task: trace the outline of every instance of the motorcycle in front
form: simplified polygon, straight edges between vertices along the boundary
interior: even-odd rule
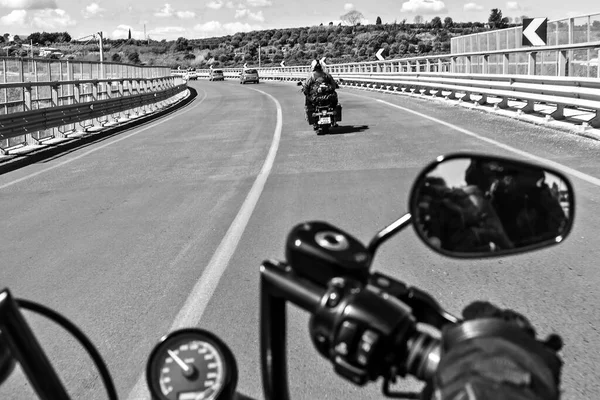
[[[317,89],[315,95],[311,101],[312,106],[307,117],[308,117],[308,123],[313,126],[318,135],[323,135],[329,133],[330,128],[337,126],[338,122],[342,121],[342,107],[337,101],[337,95],[334,90],[331,90],[329,86],[325,84],[321,84]],[[298,82],[297,85],[302,87],[302,82]]]
[[[439,157],[419,174],[410,192],[408,212],[378,232],[367,245],[341,229],[323,221],[305,221],[293,227],[285,242],[285,260],[265,260],[260,267],[260,325],[257,329],[260,339],[260,362],[264,400],[289,400],[287,360],[287,305],[293,305],[309,313],[308,333],[317,352],[331,363],[337,375],[355,385],[362,386],[378,380],[382,380],[382,392],[385,397],[419,399],[423,393],[396,392],[392,386],[397,379],[412,376],[428,384],[435,374],[446,345],[441,335],[442,329],[462,322],[459,318],[449,313],[429,294],[394,277],[371,270],[377,249],[396,234],[411,225],[420,239],[433,251],[448,257],[472,259],[506,256],[537,250],[562,243],[573,227],[575,208],[573,187],[563,173],[526,162],[467,153]],[[234,354],[222,340],[206,330],[191,327],[169,333],[162,338],[149,355],[146,368],[146,379],[152,400],[240,400],[236,389],[239,372]],[[107,367],[95,347],[75,325],[62,315],[40,304],[13,297],[9,289],[0,292],[0,384],[9,376],[18,362],[41,400],[71,400],[61,380],[21,312],[27,310],[47,317],[73,334],[94,360],[110,399],[117,400],[117,392]],[[477,329],[464,333],[475,337],[480,333]]]

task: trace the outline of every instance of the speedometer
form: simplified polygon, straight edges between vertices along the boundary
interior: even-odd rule
[[[162,338],[153,350],[148,361],[146,376],[149,388],[154,400],[224,400],[232,398],[237,384],[237,368],[234,356],[226,344],[213,334],[207,331],[199,329],[182,329],[174,332]]]

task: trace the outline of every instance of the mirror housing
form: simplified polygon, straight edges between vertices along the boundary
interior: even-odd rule
[[[562,242],[570,232],[574,219],[575,204],[573,187],[565,175],[557,171],[530,163],[501,157],[463,153],[458,153],[439,157],[419,174],[411,190],[409,206],[415,232],[431,249],[445,256],[457,258],[484,258],[510,255],[547,247]]]
[[[300,81],[299,81],[295,84],[298,86],[302,86],[302,82]]]

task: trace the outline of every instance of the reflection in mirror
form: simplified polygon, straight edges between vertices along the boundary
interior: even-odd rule
[[[417,232],[429,245],[449,256],[494,256],[522,251],[521,249],[546,246],[558,243],[566,236],[571,227],[573,215],[573,196],[571,186],[565,177],[534,165],[497,158],[477,156],[444,159],[423,175],[414,187],[411,200],[411,211]]]

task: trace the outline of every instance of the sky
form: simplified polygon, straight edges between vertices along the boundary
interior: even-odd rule
[[[506,17],[546,17],[552,20],[598,12],[595,18],[600,20],[600,3],[596,0],[575,0],[568,2],[561,0],[525,0],[509,1],[487,0],[272,0],[167,0],[53,0],[0,0],[0,34],[27,35],[33,32],[68,32],[74,40],[102,31],[106,38],[126,38],[130,28],[135,39],[144,39],[144,24],[147,36],[155,40],[172,40],[179,37],[196,38],[223,36],[242,31],[292,27],[301,27],[341,22],[341,16],[351,10],[357,10],[365,16],[365,23],[374,23],[379,15],[385,24],[403,20],[413,22],[416,15],[420,15],[427,21],[438,15],[443,19],[448,15],[455,21],[486,22],[492,8],[499,8]]]

